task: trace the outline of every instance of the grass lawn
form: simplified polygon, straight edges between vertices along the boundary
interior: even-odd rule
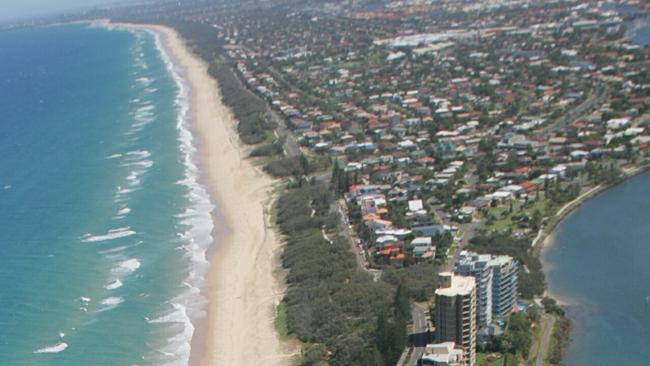
[[[544,356],[543,364],[544,366],[548,366],[552,363],[550,363],[550,359],[554,349],[559,346],[558,345],[557,339],[555,336],[557,332],[558,332],[560,327],[561,321],[556,321],[554,324],[553,328],[553,332],[550,341],[546,354]]]
[[[534,365],[538,355],[536,354],[539,352],[539,348],[543,331],[544,320],[545,319],[541,318],[535,325],[532,329],[532,336],[531,349],[529,355],[527,365]]]
[[[486,353],[477,352],[476,355],[476,366],[501,366],[503,361],[503,357],[498,353],[494,353],[494,354],[498,356],[499,357],[492,361],[491,362],[487,360],[487,356],[493,353]]]
[[[487,227],[500,231],[508,229],[514,230],[518,229],[517,223],[512,221],[513,216],[518,215],[527,215],[531,218],[536,209],[544,216],[546,215],[549,203],[549,201],[545,199],[534,202],[531,206],[521,209],[520,205],[514,203],[514,208],[513,213],[502,219],[502,213],[509,209],[508,205],[499,207],[491,208],[489,214],[493,215],[498,218]]]

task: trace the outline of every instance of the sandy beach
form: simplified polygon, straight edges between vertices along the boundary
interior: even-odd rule
[[[276,365],[287,364],[289,359],[296,354],[296,349],[281,342],[274,326],[275,308],[283,296],[283,285],[275,274],[280,243],[265,214],[271,201],[272,179],[257,169],[246,159],[247,153],[244,147],[240,145],[230,111],[222,104],[216,81],[207,74],[207,65],[188,50],[183,41],[173,29],[155,25],[137,26],[155,31],[159,35],[164,47],[175,63],[183,69],[185,80],[191,89],[193,123],[202,157],[201,166],[217,207],[214,217],[217,228],[213,234],[217,243],[212,253],[209,281],[209,304],[207,324],[198,324],[192,344],[192,365]]]

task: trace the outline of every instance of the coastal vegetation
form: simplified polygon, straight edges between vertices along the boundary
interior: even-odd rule
[[[555,365],[561,364],[563,355],[570,341],[569,333],[571,322],[565,315],[564,309],[559,305],[555,299],[547,297],[542,298],[542,304],[546,312],[556,317],[556,321],[553,328],[551,339],[550,350],[548,355],[546,355],[549,363]]]
[[[234,65],[223,58],[223,42],[215,39],[214,28],[207,24],[199,22],[187,22],[176,20],[167,20],[166,23],[178,31],[181,36],[188,42],[188,46],[208,64],[208,73],[218,81],[223,103],[230,108],[237,123],[237,128],[241,141],[247,144],[258,144],[264,141],[268,133],[273,127],[266,117],[268,109],[265,101],[248,89],[235,74]]]
[[[382,280],[395,286],[403,284],[407,287],[414,301],[422,302],[430,300],[438,286],[438,272],[440,272],[440,267],[434,263],[424,263],[420,265],[409,266],[402,268],[391,268],[384,271],[382,276]]]
[[[310,166],[308,160],[304,155],[301,155],[296,157],[281,157],[273,160],[264,166],[264,170],[271,175],[278,178],[294,176],[298,177],[310,173]]]
[[[333,197],[327,185],[302,183],[290,188],[277,199],[276,222],[285,239],[286,246],[281,258],[283,267],[287,269],[286,281],[289,286],[282,305],[286,307],[286,324],[288,332],[304,342],[302,365],[330,364],[335,365],[394,365],[406,345],[406,324],[410,317],[409,306],[410,297],[406,285],[393,286],[384,282],[375,282],[371,276],[358,268],[350,251],[350,246],[346,239],[338,234],[339,216],[331,207]]]
[[[525,312],[512,313],[507,325],[504,336],[497,338],[492,338],[490,342],[479,350],[481,353],[499,355],[498,359],[502,361],[497,364],[507,366],[515,366],[520,365],[522,360],[527,360],[533,342],[535,327],[540,318],[539,313],[536,308],[532,308]],[[480,366],[489,364],[485,357],[481,357],[481,361],[477,363]]]
[[[254,157],[275,156],[283,154],[282,141],[276,140],[274,142],[257,146],[251,151],[250,156]]]
[[[570,329],[571,321],[567,317],[563,316],[556,321],[551,338],[550,352],[548,356],[548,362],[553,365],[558,365],[562,364],[563,356],[570,341]]]
[[[247,144],[257,144],[261,142],[266,138],[266,134],[272,127],[265,117],[265,114],[267,110],[265,102],[251,92],[242,84],[234,73],[231,66],[226,63],[214,61],[210,64],[208,72],[218,80],[223,102],[231,109],[238,124],[237,125],[237,130],[242,141]]]

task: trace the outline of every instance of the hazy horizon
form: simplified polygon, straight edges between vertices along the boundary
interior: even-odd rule
[[[122,0],[36,0],[22,0],[19,2],[11,2],[8,4],[4,4],[0,17],[0,21],[35,18],[59,13],[72,10],[91,7],[97,5],[104,5],[113,3],[126,2]]]

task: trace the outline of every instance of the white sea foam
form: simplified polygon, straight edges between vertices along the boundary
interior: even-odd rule
[[[48,353],[58,353],[63,351],[68,348],[68,344],[64,342],[60,342],[52,346],[48,346],[32,352],[35,354]]]
[[[146,150],[134,150],[126,153],[125,152],[126,158],[126,160],[131,161],[137,160],[141,160],[147,158],[151,156],[150,152]]]
[[[151,324],[165,324],[171,329],[179,329],[174,336],[167,338],[165,348],[156,351],[168,357],[162,360],[157,360],[156,364],[163,365],[185,365],[186,360],[188,360],[191,349],[191,340],[194,330],[193,326],[186,307],[178,304],[172,304],[173,310],[154,319],[147,321]]]
[[[104,288],[108,290],[113,290],[122,287],[123,283],[119,280],[115,280],[105,285]]]
[[[104,307],[97,311],[100,312],[104,312],[113,309],[125,301],[122,297],[109,297],[100,301],[100,304],[104,306]]]
[[[148,322],[153,324],[158,323],[179,323],[183,324],[188,320],[187,312],[185,306],[177,304],[172,304],[173,310],[169,312],[162,314],[158,317],[153,319],[148,320]]]
[[[148,86],[152,84],[153,83],[153,79],[146,77],[141,77],[135,80],[139,84],[144,86]]]
[[[137,171],[132,171],[127,177],[126,179],[129,181],[129,184],[134,185],[138,184],[140,182],[138,178],[139,172]]]
[[[172,62],[161,43],[159,36],[152,32],[162,59],[177,85],[178,92],[175,104],[177,111],[177,128],[183,164],[185,169],[184,179],[177,183],[187,188],[185,197],[189,205],[181,214],[177,215],[178,225],[184,229],[178,236],[185,256],[191,262],[180,294],[170,301],[171,309],[151,317],[150,323],[166,325],[167,331],[175,334],[168,339],[165,346],[144,357],[154,360],[155,365],[186,365],[189,359],[191,339],[194,331],[193,321],[201,321],[206,315],[207,299],[202,291],[206,286],[205,282],[209,267],[206,257],[206,251],[213,241],[211,234],[213,229],[211,213],[214,208],[207,190],[199,181],[200,173],[196,161],[199,157],[191,132],[190,107],[190,90],[181,77],[181,71]],[[155,88],[149,87],[144,92],[156,92]],[[164,355],[175,355],[173,358]]]
[[[101,305],[112,306],[120,304],[125,301],[124,300],[124,299],[120,297],[109,297],[100,301],[100,303]]]
[[[137,108],[137,109],[130,113],[130,115],[136,119],[138,121],[142,121],[146,119],[150,119],[154,116],[155,112],[155,106],[151,105],[146,105],[142,106]]]
[[[131,126],[133,127],[137,127],[144,126],[154,121],[155,120],[154,116],[155,116],[154,112],[150,111],[146,111],[142,112],[138,112],[134,114],[134,121]]]
[[[182,241],[182,248],[191,263],[181,293],[170,301],[171,310],[155,315],[151,322],[165,326],[167,334],[172,333],[176,335],[168,338],[166,344],[144,356],[148,360],[155,360],[151,364],[162,365],[185,365],[189,362],[190,344],[194,329],[192,322],[204,319],[206,315],[207,299],[202,291],[205,287],[205,281],[209,267],[206,257],[206,251],[213,241],[211,234],[213,226],[211,212],[214,208],[207,190],[199,182],[200,173],[196,163],[198,155],[190,128],[190,94],[189,89],[180,76],[182,71],[175,66],[161,43],[160,36],[153,31],[130,30],[139,38],[146,34],[152,34],[161,57],[179,89],[175,103],[177,110],[177,131],[185,169],[185,178],[177,183],[187,188],[186,198],[189,204],[187,209],[177,217],[179,227],[186,228],[179,236],[178,240]],[[154,165],[150,160],[140,161],[122,161],[122,166],[136,166],[146,169]],[[142,120],[133,122],[132,129],[127,135],[131,135],[144,128],[143,119],[152,117],[141,114]],[[148,69],[143,56],[138,55],[142,50],[137,50],[135,55],[138,59],[135,66],[140,69]],[[123,275],[122,265],[112,271],[115,279]],[[158,91],[155,87],[149,86],[143,90],[148,94]]]
[[[133,135],[138,133],[143,130],[143,127],[149,124],[154,121],[154,118],[143,118],[131,124],[132,129],[129,131],[128,135]]]
[[[138,132],[145,126],[155,121],[155,112],[152,110],[145,111],[139,111],[133,114],[133,118],[134,122],[131,125],[133,133]]]
[[[87,234],[82,238],[82,242],[98,242],[112,240],[126,237],[131,236],[137,234],[129,227],[120,228],[109,230],[106,234],[98,235]]]
[[[118,187],[116,191],[116,195],[119,196],[130,193],[134,191],[134,189],[130,188],[126,188],[119,186]]]
[[[119,263],[119,265],[111,270],[112,273],[119,275],[127,275],[134,272],[138,269],[140,268],[141,264],[139,260],[134,258],[130,258],[132,259],[127,259]]]
[[[113,254],[118,253],[127,249],[129,247],[127,246],[121,246],[119,247],[113,248],[101,251],[99,253],[104,255],[109,254]]]
[[[123,216],[129,214],[131,211],[131,209],[127,207],[125,207],[121,209],[117,212],[118,215]]]
[[[151,104],[152,103],[148,103],[146,104],[145,104],[136,109],[136,114],[139,113],[150,112],[155,111],[156,108],[155,105]]]
[[[154,115],[154,110],[152,109],[148,109],[146,110],[137,110],[133,115],[134,117],[137,122],[142,122],[144,121],[151,120]]]
[[[153,161],[149,160],[142,160],[140,161],[135,161],[127,162],[120,165],[123,167],[137,166],[145,168],[151,168],[149,167],[153,166]]]
[[[107,157],[106,159],[113,159],[122,157],[122,154],[118,153],[114,154],[113,154]]]

